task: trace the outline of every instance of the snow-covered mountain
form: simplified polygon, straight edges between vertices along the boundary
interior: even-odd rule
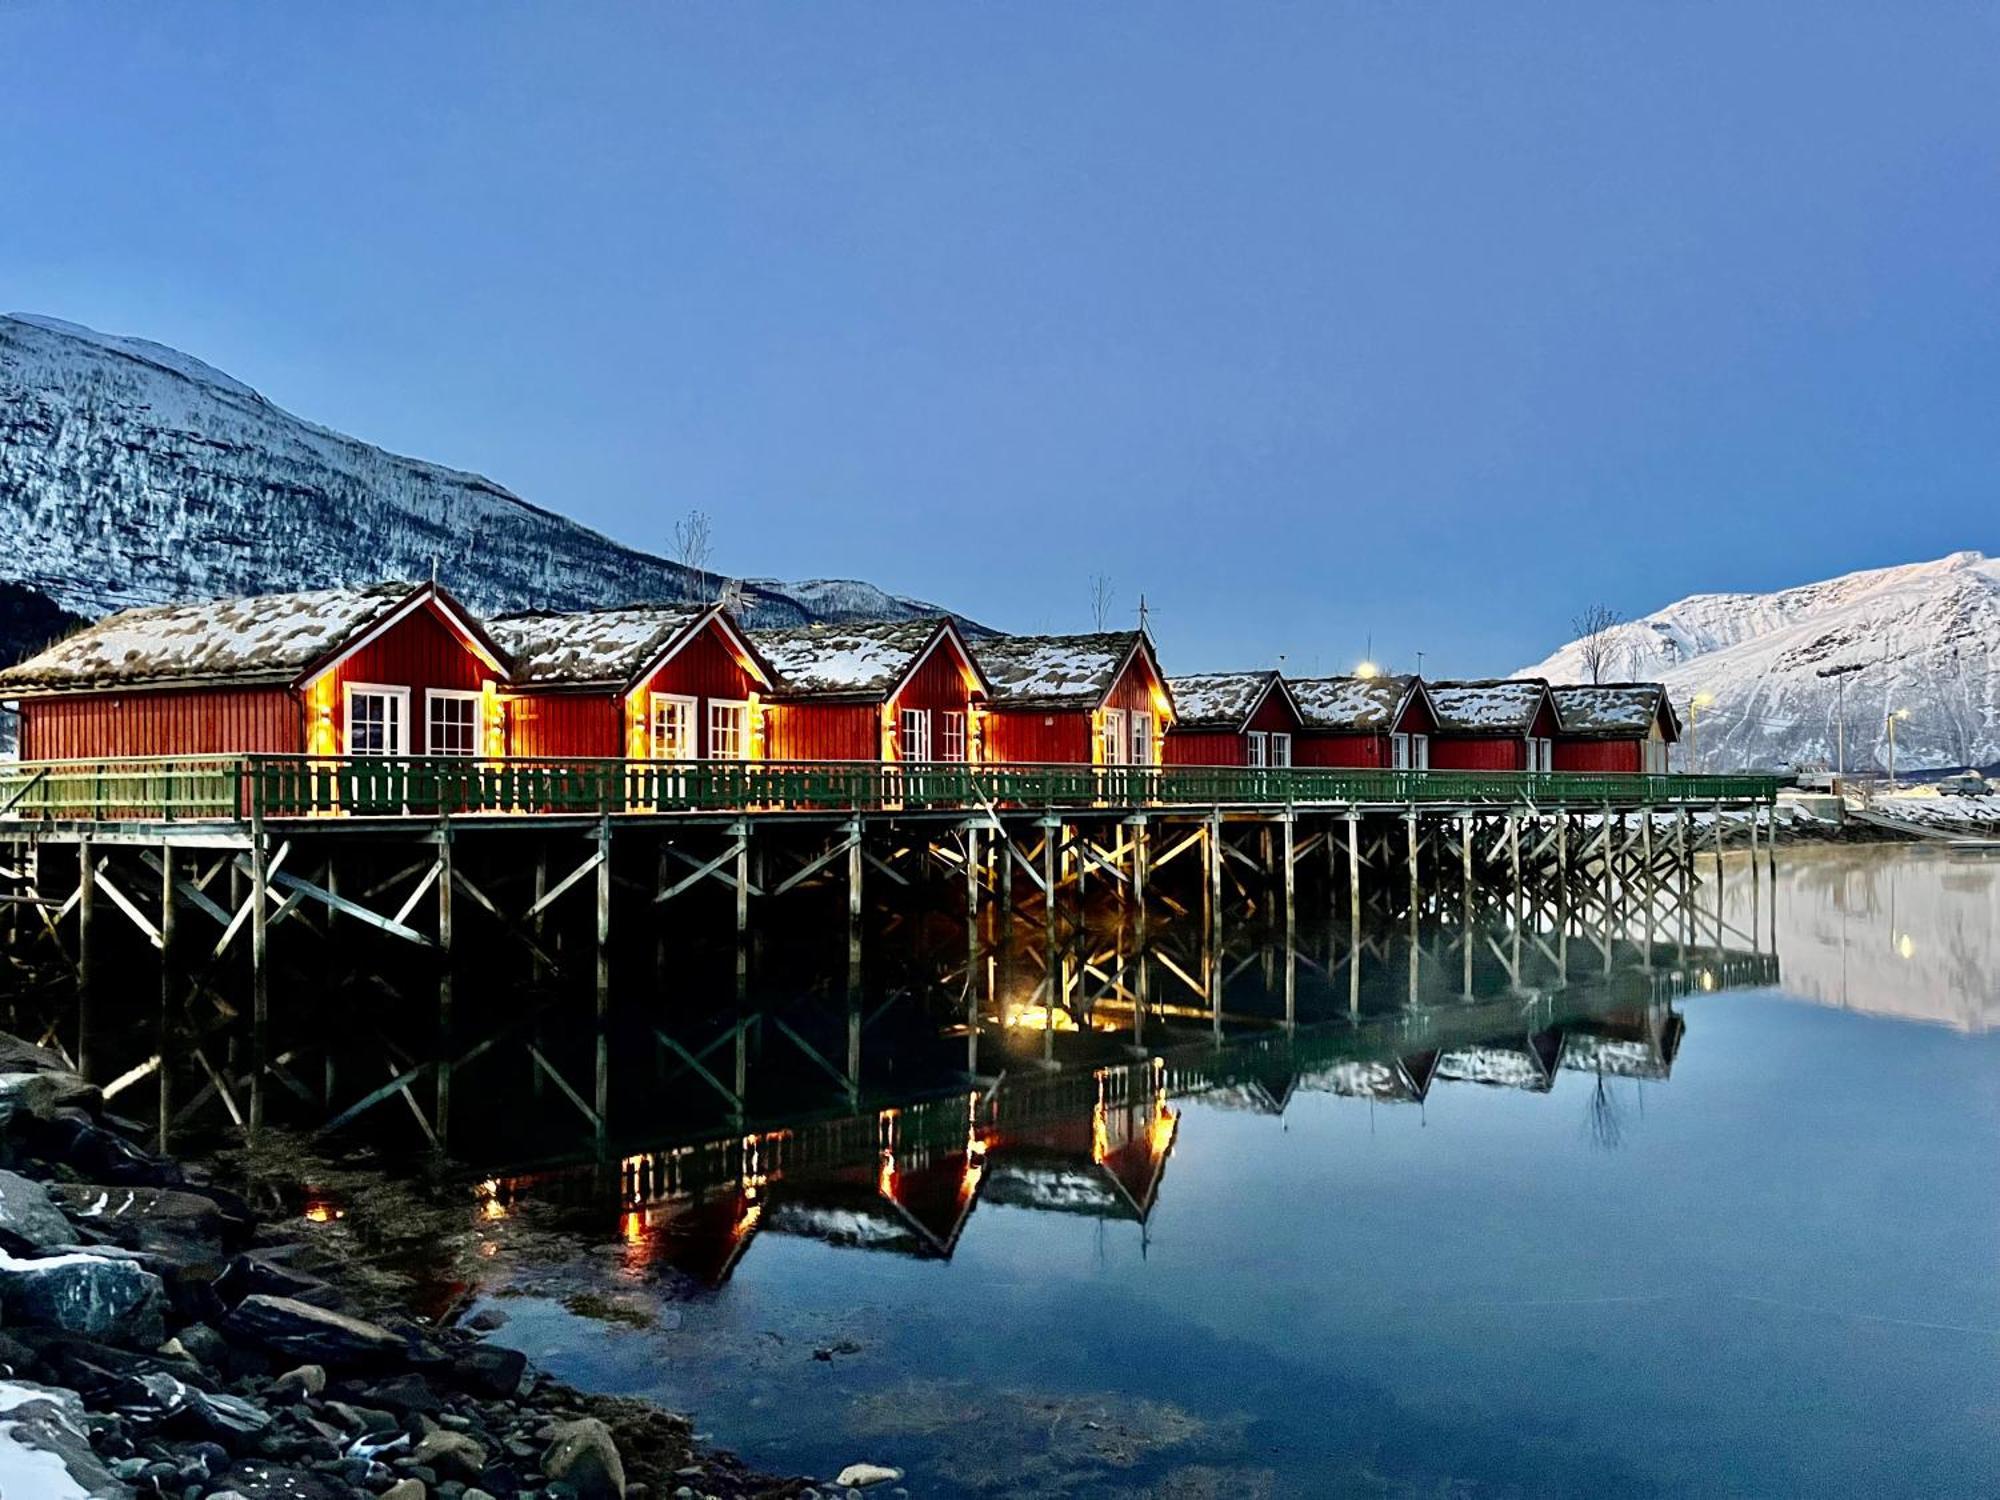
[[[1898,769],[1985,766],[2000,762],[2000,561],[1967,550],[1930,562],[1870,570],[1770,594],[1697,594],[1609,632],[1604,678],[1664,680],[1686,730],[1690,699],[1705,694],[1715,700],[1699,710],[1701,760],[1705,768],[1833,765],[1839,726],[1844,722],[1848,770],[1881,769],[1888,761],[1888,715],[1902,711],[1895,728]],[[1552,681],[1589,681],[1585,647],[1579,640],[1515,675],[1548,677]]]
[[[526,502],[484,477],[396,455],[288,414],[243,383],[177,350],[40,316],[0,316],[0,582],[25,586],[68,615],[90,617],[134,604],[431,574],[434,558],[441,580],[476,608],[567,607],[682,598],[713,582]],[[943,611],[862,583],[819,580],[796,586],[762,579],[739,587],[740,611],[756,625],[910,617]]]

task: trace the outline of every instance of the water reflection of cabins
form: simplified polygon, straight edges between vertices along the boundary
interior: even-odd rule
[[[1565,1071],[1605,1078],[1667,1079],[1678,1051],[1684,1024],[1668,999],[1573,1013],[1533,1029],[1507,1029],[1506,1006],[1485,1005],[1438,1031],[1433,1045],[1394,1050],[1392,1034],[1366,1036],[1349,1027],[1318,1027],[1211,1047],[1170,1051],[1116,1065],[1010,1074],[983,1089],[953,1092],[773,1129],[732,1134],[630,1155],[620,1161],[616,1189],[622,1230],[635,1262],[713,1287],[727,1280],[756,1235],[797,1235],[844,1247],[933,1259],[949,1259],[979,1203],[1145,1225],[1155,1209],[1181,1124],[1175,1098],[1281,1116],[1302,1093],[1323,1093],[1387,1104],[1422,1104],[1439,1085],[1550,1091]],[[603,1201],[588,1168],[571,1173],[503,1179],[500,1195]]]

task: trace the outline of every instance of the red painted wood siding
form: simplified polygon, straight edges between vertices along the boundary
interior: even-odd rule
[[[943,713],[952,712],[964,714],[968,758],[976,753],[969,739],[973,729],[974,678],[970,666],[950,636],[943,637],[888,705],[892,713],[891,723],[899,728],[893,747],[897,758],[904,758],[900,738],[900,713],[905,709],[930,711],[931,718],[932,758],[941,758],[944,750]]]
[[[1093,759],[1091,715],[1086,711],[994,710],[986,721],[987,760],[1000,763],[1087,764]]]
[[[1518,771],[1526,769],[1526,741],[1521,737],[1501,736],[1478,737],[1433,735],[1430,747],[1430,764],[1433,769]]]
[[[618,757],[624,755],[621,699],[612,693],[527,693],[507,701],[509,755],[522,757],[577,758]]]
[[[158,690],[24,700],[22,704],[20,755],[29,760],[238,753],[297,753],[303,749],[303,712],[297,697],[284,686]]]
[[[650,753],[651,694],[661,693],[695,697],[696,754],[706,759],[710,754],[708,712],[711,701],[747,702],[760,691],[758,682],[737,658],[721,628],[712,620],[703,631],[666,662],[628,703],[627,728],[631,749],[606,752],[642,756]],[[750,728],[751,741],[745,748],[746,759],[755,757],[754,724]]]
[[[778,760],[879,760],[882,753],[881,710],[877,704],[831,704],[804,702],[771,704],[766,717],[766,740],[768,757]]]
[[[313,699],[330,707],[340,753],[346,753],[346,691],[350,683],[410,688],[409,753],[428,755],[426,689],[477,690],[497,677],[436,611],[427,605],[414,611],[360,650],[344,660],[312,685]]]
[[[1557,740],[1553,748],[1554,770],[1561,771],[1612,773],[1639,773],[1643,768],[1642,741],[1634,738],[1615,740]]]
[[[1208,766],[1240,766],[1248,763],[1244,735],[1223,731],[1173,731],[1168,734],[1165,743],[1165,763],[1171,765]]]
[[[1393,761],[1387,734],[1315,732],[1309,731],[1294,741],[1294,763],[1303,766],[1342,768],[1387,768]]]
[[[1402,713],[1392,727],[1390,732],[1429,735],[1436,733],[1436,721],[1421,695],[1413,693],[1404,705]],[[1388,755],[1386,738],[1384,744],[1384,755]]]

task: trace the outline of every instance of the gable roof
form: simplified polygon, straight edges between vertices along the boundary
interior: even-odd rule
[[[997,636],[980,642],[979,661],[991,685],[997,707],[1093,709],[1102,704],[1134,656],[1143,652],[1159,673],[1149,636],[1142,630],[1065,635]]]
[[[1666,740],[1677,741],[1679,726],[1662,683],[1605,683],[1551,686],[1561,731],[1571,735],[1612,738],[1649,735],[1656,720],[1660,721]]]
[[[1447,734],[1528,736],[1550,689],[1545,680],[1537,678],[1443,682],[1429,684],[1430,697],[1436,712],[1439,731]]]
[[[1425,690],[1419,679],[1411,675],[1381,675],[1365,677],[1351,675],[1285,680],[1303,721],[1308,728],[1356,733],[1388,733],[1395,727],[1410,696]]]
[[[1243,731],[1274,690],[1290,701],[1291,695],[1277,670],[1197,674],[1173,677],[1166,682],[1177,712],[1175,728],[1181,730],[1205,728]]]
[[[954,643],[984,687],[985,677],[953,620],[946,619],[836,624],[823,623],[755,632],[754,640],[777,674],[773,699],[834,698],[874,701],[891,698],[931,653],[947,641]]]
[[[720,604],[671,603],[634,605],[580,612],[523,611],[499,617],[491,622],[491,632],[514,660],[514,684],[527,687],[593,688],[627,691],[645,681],[712,622],[741,650],[756,676],[771,681],[768,665],[733,625]]]
[[[291,684],[315,673],[412,611],[430,602],[499,670],[506,671],[505,654],[449,594],[435,585],[389,581],[357,587],[314,590],[136,608],[118,612],[59,641],[38,655],[0,673],[0,692],[101,690],[119,687],[161,687],[221,681],[250,684]]]

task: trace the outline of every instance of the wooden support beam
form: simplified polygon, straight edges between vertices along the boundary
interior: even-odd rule
[[[264,1110],[264,1068],[269,1056],[269,1014],[268,891],[271,872],[261,814],[253,811],[250,881],[252,992],[252,1074],[249,1129],[254,1133],[262,1129]]]
[[[347,916],[418,946],[433,947],[438,945],[426,934],[406,925],[402,919],[409,914],[407,908],[396,917],[386,917],[313,883],[288,873],[267,870],[265,884],[322,904]]]

